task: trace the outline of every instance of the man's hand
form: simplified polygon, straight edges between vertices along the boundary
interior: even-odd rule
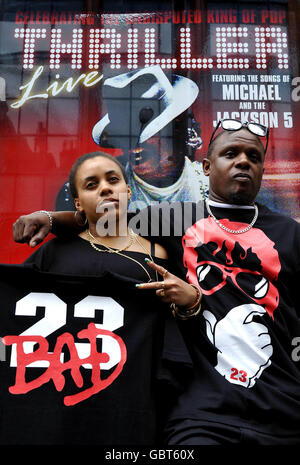
[[[17,220],[13,225],[13,237],[15,242],[22,243],[28,243],[30,247],[34,247],[39,244],[43,241],[50,231],[50,222],[49,218],[45,213],[36,212],[26,215],[20,216]]]
[[[271,357],[273,353],[273,349],[267,327],[262,324],[253,321],[253,316],[257,315],[262,316],[266,313],[263,307],[255,304],[246,304],[234,308],[222,319],[217,321],[214,315],[209,311],[205,310],[203,313],[206,323],[207,336],[211,342],[218,350],[216,370],[230,382],[242,386],[249,388],[253,387],[262,373],[271,363]]]

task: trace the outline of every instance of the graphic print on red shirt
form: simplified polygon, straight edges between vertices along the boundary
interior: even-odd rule
[[[207,336],[218,352],[216,370],[230,382],[249,388],[253,387],[256,381],[270,364],[273,351],[272,342],[267,327],[263,324],[253,320],[254,316],[262,316],[267,313],[272,319],[279,302],[278,290],[274,285],[281,268],[277,250],[274,248],[274,244],[261,229],[253,228],[242,234],[233,234],[223,230],[216,224],[212,218],[208,217],[197,222],[186,231],[182,241],[184,252],[183,258],[184,264],[187,268],[187,279],[192,283],[200,285],[204,296],[203,303],[203,316],[206,321],[206,330]],[[209,303],[209,308],[214,310],[214,299],[216,292],[223,303],[223,310],[217,309],[216,313],[205,309],[205,302]],[[222,220],[223,224],[228,228],[237,230],[247,226],[242,223],[237,223],[226,220]]]

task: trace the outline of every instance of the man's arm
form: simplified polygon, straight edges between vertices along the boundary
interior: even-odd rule
[[[77,217],[76,212],[65,211],[55,212],[49,212],[47,213],[38,211],[27,215],[21,215],[13,225],[13,237],[16,242],[21,243],[28,243],[30,247],[34,247],[42,242],[49,233],[51,232],[56,235],[78,234],[80,232],[84,230],[84,226]]]
[[[30,214],[19,217],[13,226],[13,237],[16,242],[23,243],[27,243],[32,247],[34,247],[43,241],[50,231],[57,236],[64,236],[72,234],[77,234],[85,229],[85,228],[79,213],[74,211],[46,212],[38,211]],[[141,210],[138,214],[132,213],[128,213],[129,226],[137,233],[153,241],[165,246],[165,242],[166,236],[173,236],[175,230],[180,230],[181,235],[183,233],[182,226],[182,202],[175,202],[171,204],[167,202],[160,203],[162,204],[149,206]],[[190,221],[191,212],[189,208],[188,217],[184,211],[185,220]],[[184,205],[193,204],[190,202],[185,202]],[[136,231],[136,223],[140,224]],[[48,215],[52,217],[52,227],[51,221]],[[164,231],[168,231],[168,233],[163,234]]]

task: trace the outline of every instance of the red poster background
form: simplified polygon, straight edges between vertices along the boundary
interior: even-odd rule
[[[104,83],[106,79],[143,68],[152,64],[158,64],[172,83],[172,75],[186,77],[198,85],[199,93],[190,108],[201,129],[202,147],[192,153],[193,159],[202,162],[217,116],[232,117],[232,113],[256,112],[261,122],[269,123],[270,113],[276,121],[271,131],[261,198],[268,206],[300,220],[300,187],[298,86],[299,66],[299,3],[295,1],[278,3],[250,2],[191,2],[190,8],[182,9],[170,8],[170,2],[143,6],[131,1],[122,12],[107,2],[72,2],[72,10],[69,2],[36,2],[30,7],[26,2],[2,2],[0,29],[1,43],[0,124],[0,259],[2,263],[15,263],[23,261],[32,251],[29,247],[13,243],[12,225],[19,215],[42,209],[55,210],[58,193],[62,193],[71,165],[81,154],[99,149],[92,137],[93,127],[109,110],[111,104],[121,117],[109,140],[115,148],[103,148],[127,163],[129,150],[138,136],[136,117],[138,97],[132,91],[119,97],[105,94]],[[21,87],[29,83],[40,65],[43,71],[32,87],[31,97],[43,94],[56,80],[58,88],[72,76],[74,84],[80,74],[95,71],[103,77],[98,84],[87,87],[80,82],[71,92],[63,91],[55,95],[48,90],[48,97],[33,97],[18,108],[10,106],[19,102],[26,89]],[[234,93],[236,88],[222,87],[240,85],[234,80],[236,76],[244,76],[247,85],[266,86],[255,90],[270,93],[241,100]],[[95,60],[95,54],[91,57],[91,30],[105,30],[98,42],[99,64]],[[50,36],[54,29],[61,30],[61,43],[67,44],[63,50],[56,42],[52,68]],[[82,43],[78,39],[75,65],[72,69],[72,47],[75,30],[82,31]],[[161,165],[152,170],[152,177],[161,175]],[[34,33],[26,46],[27,29],[33,29]],[[170,140],[174,148],[177,143],[174,133]],[[269,44],[264,53],[262,37]],[[236,99],[223,98],[226,91]],[[229,48],[230,42],[243,45]],[[159,156],[163,158],[162,149],[158,147]],[[267,62],[260,61],[265,53]],[[257,57],[258,48],[263,56]],[[114,29],[115,42],[111,42]],[[83,53],[80,62],[79,49]],[[155,135],[165,137],[163,132]],[[71,199],[64,197],[71,204]]]

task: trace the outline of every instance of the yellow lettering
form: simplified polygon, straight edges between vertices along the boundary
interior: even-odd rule
[[[98,72],[96,71],[92,71],[86,75],[86,77],[83,82],[84,86],[89,87],[94,85],[100,81],[103,77],[103,75],[100,75],[98,78]],[[92,80],[95,78],[96,78],[94,81]]]
[[[86,74],[82,74],[73,82],[73,77],[68,78],[60,87],[57,81],[55,81],[47,88],[47,92],[51,93],[50,96],[55,96],[65,89],[67,92],[71,92],[77,85],[78,83],[86,77]]]
[[[86,75],[87,74],[82,74],[75,80],[74,84],[72,78],[69,78],[66,82],[66,90],[69,92],[71,92],[77,85],[81,80],[85,79]]]
[[[48,99],[50,95],[54,97],[61,93],[64,89],[65,90],[70,93],[74,90],[77,85],[81,82],[86,87],[90,87],[96,85],[103,77],[103,75],[99,75],[98,71],[92,71],[87,74],[83,73],[75,80],[71,77],[67,79],[60,84],[57,80],[50,84],[46,90],[46,93],[31,95],[34,86],[39,77],[42,73],[44,69],[44,66],[39,66],[34,73],[32,77],[28,83],[18,88],[25,91],[24,92],[21,97],[12,104],[11,105],[12,108],[20,108],[27,101],[31,99],[40,98]],[[56,76],[58,79],[59,75]]]
[[[34,73],[31,79],[28,83],[24,85],[19,87],[20,90],[26,89],[21,98],[12,104],[11,105],[12,108],[19,108],[28,100],[35,98],[42,98],[47,99],[48,97],[47,93],[33,95],[29,95],[32,90],[35,83],[40,75],[42,74],[43,70],[43,66],[39,66]]]
[[[59,82],[55,81],[47,88],[47,92],[50,92],[51,91],[52,96],[56,96],[60,91],[58,88],[58,83]]]

